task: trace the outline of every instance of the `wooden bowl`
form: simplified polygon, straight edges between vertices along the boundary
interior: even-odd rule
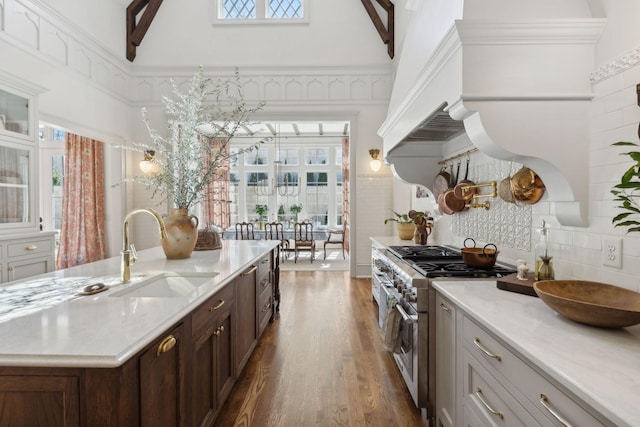
[[[594,326],[609,328],[618,328],[630,326],[640,323],[640,293],[617,286],[596,282],[577,280],[549,280],[534,282],[534,290],[543,302],[559,314],[574,321]]]

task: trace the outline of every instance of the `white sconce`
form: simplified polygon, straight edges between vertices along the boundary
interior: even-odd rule
[[[371,170],[375,173],[376,173],[380,170],[382,163],[380,159],[378,157],[380,153],[380,149],[371,149],[370,148],[369,153],[371,157],[370,163],[369,165]]]
[[[144,158],[141,162],[140,160],[139,166],[141,170],[144,174],[148,174],[154,169],[153,158],[155,154],[155,150],[147,150],[145,151],[144,152]]]

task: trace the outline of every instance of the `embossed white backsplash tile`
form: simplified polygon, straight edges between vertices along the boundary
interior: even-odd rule
[[[493,198],[489,197],[477,199],[481,202],[490,201],[490,209],[472,208],[465,212],[457,213],[452,216],[452,233],[461,237],[470,237],[481,243],[492,243],[499,247],[507,247],[525,251],[531,251],[532,206],[520,206],[513,203],[508,203],[497,197]],[[468,178],[476,184],[488,183],[494,180],[498,182],[509,175],[513,175],[522,165],[515,163],[497,160],[492,160],[475,166],[472,162]],[[478,188],[480,194],[487,194],[491,193],[491,187]]]

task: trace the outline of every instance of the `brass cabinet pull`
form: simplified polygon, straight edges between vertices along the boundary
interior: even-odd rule
[[[487,356],[491,358],[493,358],[499,361],[501,361],[501,356],[496,354],[492,353],[483,347],[480,343],[480,339],[477,337],[475,337],[474,342],[475,345]]]
[[[222,325],[218,327],[214,333],[216,336],[220,336],[224,331],[225,330],[224,325]]]
[[[265,259],[261,261],[261,264],[265,264],[270,262],[270,261],[269,259]]]
[[[262,310],[262,312],[264,312],[268,311],[271,307],[271,303],[270,302],[265,305],[265,306]]]
[[[177,341],[173,335],[169,335],[171,336],[166,337],[159,345],[157,349],[157,356],[158,356],[163,353],[165,353],[171,350],[175,345]]]
[[[545,409],[563,426],[566,427],[571,427],[571,424],[570,424],[559,414],[553,409],[549,406],[549,402],[547,397],[545,394],[541,394],[540,397],[540,402]]]
[[[221,299],[216,306],[211,306],[209,309],[210,312],[212,312],[219,309],[225,304],[225,300]]]
[[[451,308],[447,307],[444,303],[440,303],[440,305],[441,309],[442,309],[448,313],[451,313],[452,312]]]
[[[251,269],[247,271],[242,273],[241,275],[244,276],[252,274],[255,270],[256,272],[257,266],[253,265]]]
[[[8,265],[8,271],[12,271],[14,270],[14,266],[12,265]]]
[[[269,279],[266,279],[262,281],[261,286],[263,288],[267,287],[267,286],[269,283]]]
[[[39,247],[36,245],[29,245],[25,247],[25,250],[30,251],[36,250]]]
[[[497,416],[502,419],[504,418],[503,413],[499,412],[494,409],[486,402],[482,396],[482,392],[480,388],[476,388],[475,394],[480,401],[490,413]]]

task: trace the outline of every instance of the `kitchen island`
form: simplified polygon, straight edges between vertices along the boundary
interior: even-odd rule
[[[445,408],[446,415],[442,417],[455,425],[480,424],[490,423],[500,414],[505,425],[529,424],[556,425],[557,420],[545,406],[572,425],[587,426],[596,425],[637,426],[640,418],[640,325],[619,329],[603,329],[580,324],[564,318],[557,314],[537,298],[500,290],[492,280],[472,281],[446,281],[435,280],[433,285],[438,292],[440,315],[450,317],[438,323],[450,326],[449,330],[443,329],[444,335],[452,337],[451,351],[455,354],[442,353],[442,359],[454,361],[453,378],[438,378],[438,383],[450,381],[455,384],[456,392],[451,394],[452,402],[438,402],[438,409]],[[488,406],[497,413],[488,412]]]
[[[186,260],[167,260],[160,248],[139,251],[139,261],[132,265],[132,284],[119,284],[120,256],[8,284],[13,287],[42,285],[43,281],[66,286],[64,292],[57,292],[55,302],[48,306],[39,298],[30,296],[28,302],[17,298],[11,302],[19,309],[14,313],[5,313],[0,328],[0,425],[124,426],[129,425],[211,425],[266,325],[273,318],[276,301],[273,283],[277,281],[277,241],[225,241],[221,250],[196,252]],[[198,278],[197,285],[185,291],[185,284],[177,294],[158,296],[130,292],[150,278],[169,273],[179,278],[182,274]],[[86,286],[98,282],[112,286],[107,291],[85,296],[76,295]],[[41,304],[36,311],[20,311],[31,303]]]

